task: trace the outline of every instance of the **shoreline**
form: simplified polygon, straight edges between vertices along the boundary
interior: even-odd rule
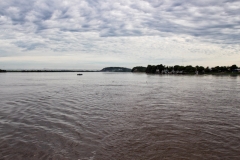
[[[3,69],[0,73],[56,73],[65,72],[63,73],[70,72],[100,72],[105,73],[107,72],[101,71],[90,71],[74,70],[4,70],[3,72]],[[172,73],[168,74],[154,73],[138,72],[108,72],[111,73],[132,73],[136,74],[137,73],[151,75],[193,75],[191,76],[197,75],[201,76],[202,75],[207,75],[224,76],[236,76],[240,75],[240,73],[239,72],[233,73],[226,72],[224,73],[206,73],[202,74],[204,73],[199,74],[191,73],[173,74]]]
[[[194,76],[194,75],[198,76],[199,75],[199,76],[204,75],[214,75],[219,76],[224,75],[228,76],[226,75],[236,76],[240,75],[240,73],[208,73],[200,74],[191,73],[177,74],[166,74],[152,73],[138,72],[131,72],[134,73],[139,73],[151,75],[190,75]]]

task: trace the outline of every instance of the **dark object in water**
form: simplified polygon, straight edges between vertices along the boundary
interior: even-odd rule
[[[79,76],[83,74],[77,74]]]

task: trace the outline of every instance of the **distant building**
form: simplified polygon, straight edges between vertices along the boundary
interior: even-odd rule
[[[240,69],[234,69],[234,72],[240,72]]]
[[[168,74],[168,70],[167,69],[163,69],[165,70],[162,70],[162,74]]]

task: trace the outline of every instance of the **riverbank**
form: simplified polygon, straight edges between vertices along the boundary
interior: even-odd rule
[[[240,75],[240,73],[203,73],[199,74],[193,73],[187,73],[175,74],[169,73],[171,74],[167,73],[165,74],[159,73],[147,73],[145,74],[160,75],[211,75],[222,76],[226,76],[224,75],[229,76],[236,76]],[[145,73],[143,72],[132,72],[135,73]]]

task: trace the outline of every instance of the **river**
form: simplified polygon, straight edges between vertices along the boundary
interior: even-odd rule
[[[214,159],[240,159],[240,77],[222,76],[213,76],[151,75],[136,73],[85,73],[81,76],[77,76],[76,73],[0,73],[0,159],[9,160],[26,159],[87,160],[134,160],[187,159],[191,160]]]

